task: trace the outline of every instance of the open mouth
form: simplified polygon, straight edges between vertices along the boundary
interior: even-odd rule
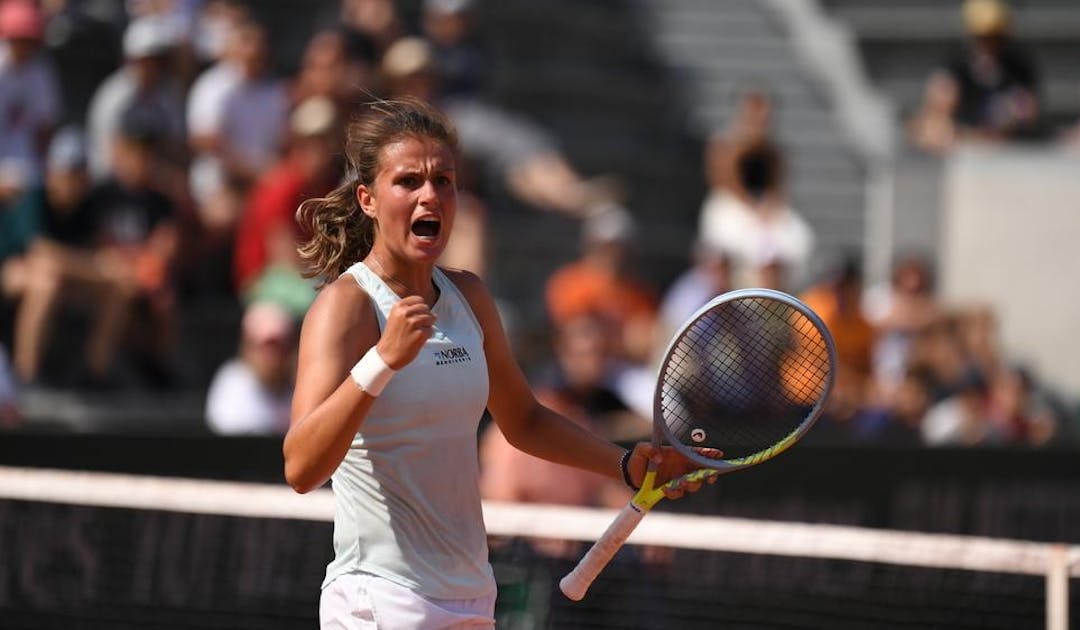
[[[424,238],[434,238],[438,236],[441,228],[441,223],[438,219],[429,218],[415,221],[411,226],[411,230],[414,235]]]

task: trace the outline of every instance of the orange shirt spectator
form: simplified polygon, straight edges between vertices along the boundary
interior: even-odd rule
[[[657,307],[655,296],[648,287],[631,279],[611,275],[605,270],[596,268],[583,260],[566,266],[554,273],[547,283],[547,304],[553,320],[559,324],[588,312],[599,312],[616,322],[623,323],[638,317],[650,319],[654,317]]]
[[[621,339],[620,348],[625,359],[647,361],[653,345],[653,332],[658,312],[658,299],[651,287],[631,275],[626,264],[634,228],[631,217],[623,210],[613,210],[586,220],[584,227],[584,253],[580,259],[556,271],[546,283],[546,302],[549,315],[556,325],[562,325],[572,318],[589,313],[601,314],[618,327]]]
[[[858,304],[850,307],[843,307],[833,287],[816,287],[804,294],[802,299],[813,311],[819,315],[834,337],[838,358],[842,366],[852,370],[865,377],[869,375],[871,363],[872,350],[875,334],[874,329],[858,310]]]
[[[823,321],[834,337],[838,361],[836,382],[831,401],[832,412],[839,417],[851,414],[865,402],[870,381],[875,334],[875,330],[862,314],[861,305],[862,284],[861,273],[854,263],[848,262],[836,277],[807,291],[801,298]]]

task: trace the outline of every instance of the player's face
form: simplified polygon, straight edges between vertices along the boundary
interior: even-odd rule
[[[358,195],[362,210],[377,221],[377,240],[390,251],[409,260],[434,263],[444,249],[449,238],[457,205],[456,173],[453,153],[444,143],[429,138],[407,137],[384,146],[380,154],[379,166],[374,183],[370,188],[363,185],[359,186]]]

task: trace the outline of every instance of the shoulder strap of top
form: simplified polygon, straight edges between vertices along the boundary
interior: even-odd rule
[[[444,299],[448,302],[452,301],[457,303],[459,308],[463,310],[472,321],[483,340],[484,333],[483,329],[475,315],[469,302],[454,282],[444,273],[442,269],[436,266],[433,271],[433,278],[437,286],[442,293]]]
[[[371,298],[377,317],[380,330],[384,329],[388,313],[393,304],[400,299],[386,284],[381,278],[367,267],[362,261],[358,261],[348,268],[345,272],[354,278],[361,288],[365,290]]]

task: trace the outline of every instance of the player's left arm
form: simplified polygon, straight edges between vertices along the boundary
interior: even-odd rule
[[[571,420],[543,405],[538,401],[512,353],[493,299],[481,280],[470,272],[448,270],[447,273],[466,297],[482,329],[489,377],[489,393],[488,408],[507,441],[516,448],[542,459],[591,471],[621,481],[620,462],[624,449],[598,436]],[[636,446],[631,463],[631,477],[639,485],[653,449],[648,443]],[[697,468],[679,456],[665,449],[664,478],[678,476]]]
[[[481,280],[470,272],[447,270],[447,274],[456,284],[468,301],[482,329],[489,379],[488,408],[499,428],[510,444],[527,453],[546,460],[592,471],[613,478],[619,479],[619,463],[624,449],[606,441],[570,420],[539,403],[512,353],[493,299]]]

